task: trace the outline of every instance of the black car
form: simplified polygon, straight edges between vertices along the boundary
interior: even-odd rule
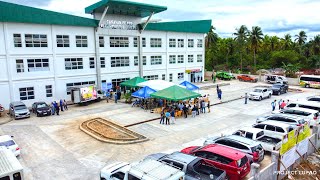
[[[46,115],[50,116],[51,114],[51,110],[50,106],[49,106],[44,102],[35,102],[34,104],[33,102],[32,108],[32,112],[36,114],[38,117],[41,116],[48,116]]]
[[[277,83],[272,85],[272,90],[274,95],[278,95],[283,94],[288,92],[288,88],[289,88],[287,84],[283,84]]]

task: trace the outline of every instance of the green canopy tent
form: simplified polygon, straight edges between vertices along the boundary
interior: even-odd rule
[[[194,98],[201,96],[201,94],[197,93],[194,92],[181,87],[176,85],[170,87],[159,91],[151,94],[150,96],[154,98],[158,98],[163,99],[175,101],[184,100]]]
[[[148,80],[143,79],[145,78],[137,77],[136,77],[134,78],[124,82],[120,83],[120,86],[124,86],[132,88],[135,88],[140,87],[136,85],[139,84],[139,83],[147,81]]]

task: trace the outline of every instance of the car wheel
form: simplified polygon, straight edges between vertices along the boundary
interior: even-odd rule
[[[259,98],[259,101],[263,100],[262,99],[261,95]]]
[[[271,94],[270,95],[269,93],[268,98],[271,98]]]
[[[305,87],[308,88],[311,86],[308,84],[306,84]]]
[[[277,94],[277,95],[281,95],[281,94],[280,90]]]

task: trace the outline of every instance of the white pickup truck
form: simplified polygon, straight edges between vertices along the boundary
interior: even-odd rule
[[[146,159],[139,162],[128,164],[130,163],[116,163],[105,167],[101,170],[100,177],[101,180],[132,180],[136,179],[151,180],[157,180],[161,179],[172,180],[183,180],[185,177],[185,173],[175,168],[155,160],[150,159]]]
[[[249,94],[249,99],[252,100],[257,100],[261,101],[262,99],[269,98],[271,97],[273,92],[272,91],[272,90],[267,88],[259,87],[260,88],[256,88],[251,92]]]
[[[280,150],[281,145],[281,139],[276,138],[264,135],[264,131],[260,129],[248,127],[244,127],[233,133],[233,135],[237,135],[242,136],[246,138],[254,140],[259,142],[262,146],[265,151],[270,151],[268,152]]]

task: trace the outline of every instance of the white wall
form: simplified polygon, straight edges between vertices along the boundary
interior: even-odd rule
[[[5,51],[5,42],[4,37],[3,24],[4,23],[0,22],[0,57],[3,56],[5,56],[6,52]]]

